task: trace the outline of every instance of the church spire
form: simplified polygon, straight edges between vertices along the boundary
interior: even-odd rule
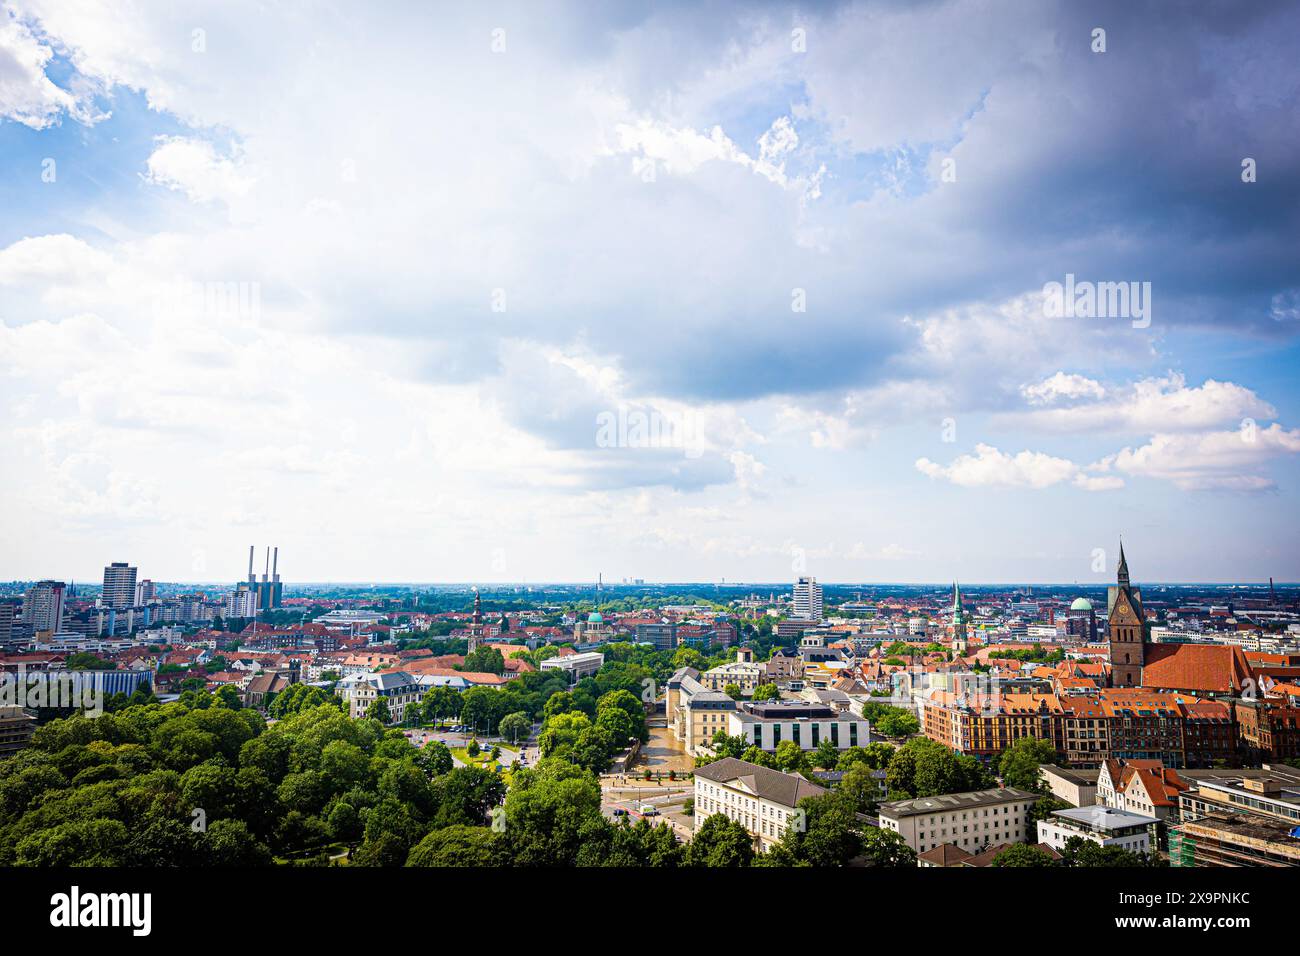
[[[952,619],[954,623],[962,620],[964,612],[961,595],[958,583],[954,580],[954,598],[952,612]]]
[[[482,624],[481,597],[476,589],[475,594],[474,605],[472,619],[472,623],[478,625]]]
[[[1130,577],[1127,563],[1123,548],[1122,537],[1120,543],[1120,553],[1118,571],[1117,582],[1120,587],[1130,587]]]

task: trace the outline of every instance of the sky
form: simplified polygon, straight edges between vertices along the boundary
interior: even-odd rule
[[[309,4],[0,0],[0,578],[96,579],[109,561],[127,560],[156,581],[238,580],[250,545],[277,545],[285,581],[784,581],[805,573],[829,582],[1088,582],[1111,580],[1121,534],[1135,581],[1300,581],[1300,70],[1294,65],[1300,6],[1263,0],[1244,5],[1037,2]],[[1123,283],[1131,308],[1102,295],[1103,308],[1058,308],[1065,286]]]

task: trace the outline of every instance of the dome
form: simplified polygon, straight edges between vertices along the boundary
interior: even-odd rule
[[[1075,611],[1089,611],[1093,610],[1092,604],[1087,598],[1079,597],[1074,600],[1070,606],[1070,610]]]
[[[598,612],[592,612],[588,618],[588,624],[598,624],[603,623],[603,616]]]

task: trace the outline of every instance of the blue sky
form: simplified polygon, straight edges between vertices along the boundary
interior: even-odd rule
[[[129,560],[160,581],[237,578],[248,543],[278,543],[289,580],[780,580],[808,572],[828,581],[1102,581],[1121,532],[1136,576],[1149,580],[1296,580],[1300,444],[1296,331],[1300,324],[1300,154],[1294,6],[1263,2],[1230,11],[1153,3],[986,5],[967,2],[622,6],[488,4],[433,14],[420,5],[319,4],[309,12],[245,3],[178,3],[128,16],[111,5],[12,0],[0,14],[0,425],[13,462],[0,480],[3,577],[91,578],[110,560]],[[1070,274],[1089,282],[1151,283],[1151,319],[1051,317],[1043,287]],[[598,432],[602,414],[624,423],[612,444]]]

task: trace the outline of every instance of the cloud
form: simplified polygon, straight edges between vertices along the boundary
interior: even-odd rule
[[[1021,392],[1030,404],[1051,404],[1062,398],[1068,399],[1091,398],[1100,399],[1105,393],[1103,386],[1098,382],[1080,375],[1058,372],[1039,383],[1021,386]]]
[[[90,96],[80,96],[57,85],[47,76],[46,69],[54,55],[50,45],[37,37],[27,25],[15,17],[7,6],[0,8],[0,119],[8,118],[38,131],[56,124],[64,113],[89,126],[107,116],[94,110]]]
[[[1165,480],[1184,490],[1262,491],[1276,488],[1275,482],[1260,472],[1265,463],[1271,460],[1300,453],[1300,429],[1287,430],[1277,423],[1262,429],[1250,424],[1234,431],[1220,431],[1195,434],[1157,434],[1145,446],[1123,448],[1109,462],[1114,469],[1129,475]]]
[[[1012,488],[1019,487],[1041,489],[1068,482],[1088,491],[1110,490],[1123,486],[1123,480],[1112,476],[1093,476],[1086,474],[1080,466],[1069,460],[1027,450],[1011,455],[1001,452],[997,448],[981,443],[976,446],[975,453],[958,456],[950,465],[943,466],[923,457],[916,461],[916,469],[930,477],[943,479],[963,487]]]
[[[1277,415],[1276,408],[1259,398],[1253,390],[1237,384],[1210,379],[1195,387],[1187,387],[1182,373],[1171,373],[1164,377],[1143,379],[1127,387],[1103,390],[1097,382],[1059,373],[1041,384],[1021,389],[1031,403],[1048,404],[1060,396],[1085,399],[1069,407],[1043,409],[1016,416],[1014,420],[1032,427],[1061,432],[1106,431],[1148,432],[1197,431],[1249,418],[1271,418]]]
[[[203,140],[173,136],[158,138],[158,145],[148,159],[146,181],[184,192],[194,202],[206,202],[219,199],[228,201],[246,196],[255,181],[235,160],[218,156],[212,144]]]

